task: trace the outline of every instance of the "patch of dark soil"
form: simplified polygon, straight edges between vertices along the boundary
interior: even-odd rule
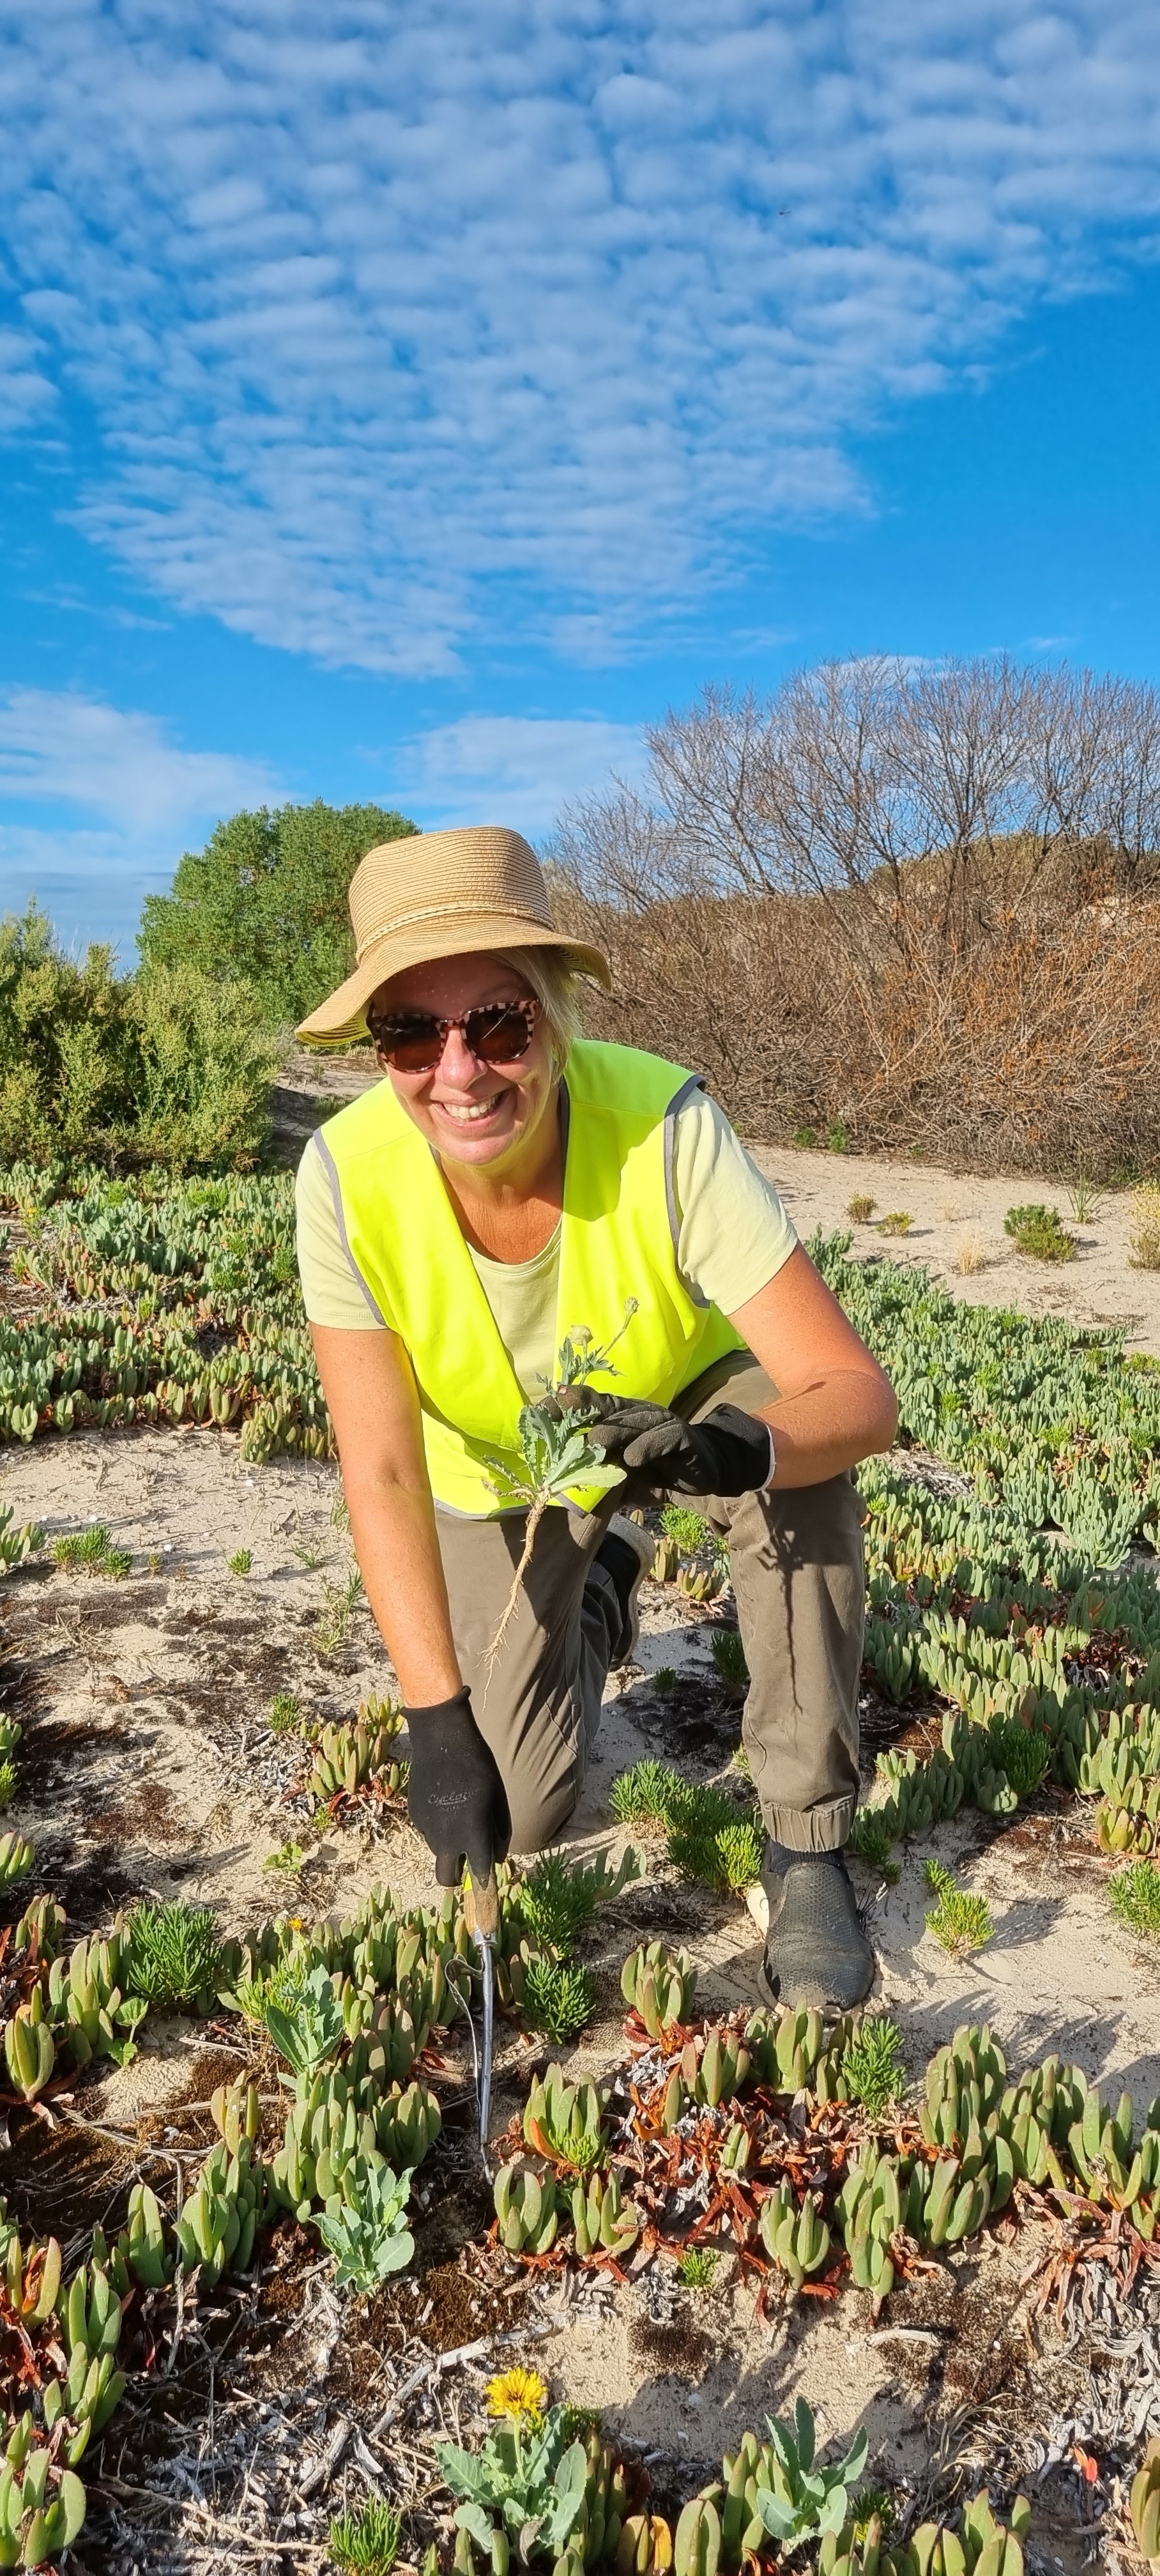
[[[55,2234],[63,2241],[98,2225],[120,2224],[140,2153],[135,2144],[121,2147],[92,2131],[73,2127],[58,2119],[52,2130],[35,2113],[10,2113],[10,2147],[0,2155],[0,2190],[21,2225],[40,2235]]]
[[[143,1781],[135,1798],[95,1813],[89,1819],[90,1830],[108,1840],[166,1845],[173,1842],[189,1842],[193,1830],[189,1820],[177,1806],[169,1790],[157,1781]]]
[[[696,2377],[712,2357],[716,2348],[712,2337],[702,2330],[685,2323],[664,2323],[646,2317],[635,2320],[630,2329],[629,2338],[632,2349],[660,2365],[665,2372],[692,2379]]]
[[[6,1716],[25,1719],[45,1696],[41,1678],[34,1668],[10,1657],[0,1661],[0,1707]]]
[[[107,1634],[111,1630],[136,1622],[137,1611],[119,1584],[112,1583],[97,1592],[88,1591],[79,1605],[74,1594],[70,1605],[72,1614],[67,1623],[69,1629],[78,1636]]]
[[[135,1867],[126,1868],[123,1863],[123,1848],[119,1842],[109,1842],[73,1855],[74,1846],[66,1845],[53,1859],[50,1877],[51,1891],[65,1907],[69,1938],[72,1942],[93,1930],[108,1928],[110,1917],[124,1905],[149,1892],[144,1873],[145,1855]],[[41,1882],[29,1879],[15,1894],[18,1915]]]
[[[384,2291],[372,2302],[367,2315],[367,2335],[381,2346],[385,2342],[387,2327],[405,2328],[409,2337],[417,2337],[438,2352],[453,2350],[465,2342],[518,2327],[527,2311],[529,2282],[523,2277],[503,2288],[475,2278],[457,2262],[434,2266],[418,2278],[408,2278],[393,2299]]]
[[[637,1684],[631,1694],[632,1716],[644,1736],[662,1750],[663,1758],[711,1773],[721,1768],[741,1740],[741,1704],[707,1676],[680,1674],[671,1687],[660,1693],[652,1686]]]
[[[213,2093],[221,2085],[229,2086],[241,2075],[259,2075],[261,2052],[256,2049],[252,2064],[236,2051],[206,2046],[197,2050],[190,2065],[184,2084],[166,2098],[166,2117],[179,2109],[189,2107],[208,2108]]]
[[[917,1712],[909,1705],[899,1706],[882,1695],[871,1681],[861,1691],[859,1697],[859,1725],[863,1775],[868,1780],[872,1777],[878,1755],[890,1749],[914,1750],[924,1760],[941,1740],[942,1709]]]
[[[940,2387],[945,2404],[975,2408],[1006,2391],[1013,2400],[1020,2393],[1032,2394],[1028,2350],[1021,2330],[1008,2322],[1007,2307],[1016,2303],[1013,2289],[1007,2301],[993,2267],[989,2267],[985,2283],[959,2283],[949,2274],[933,2274],[908,2283],[904,2298],[889,2303],[894,2312],[883,2318],[883,2349],[899,2378],[913,2388]],[[928,2329],[932,2340],[911,2341],[915,2329]],[[901,2328],[897,2342],[890,2337],[890,2325]]]
[[[1077,1828],[1074,1804],[1069,1815],[1060,1815],[1057,1803],[1039,1810],[1021,1805],[1016,1818],[1009,1822],[1003,1837],[1003,1849],[1022,1867],[1031,1867],[1038,1874],[1049,1868],[1065,1867],[1070,1880],[1077,1880],[1094,1888],[1102,1885],[1110,1873],[1113,1864],[1096,1850],[1085,1831]]]
[[[25,1732],[19,1752],[21,1795],[35,1799],[53,1793],[77,1791],[79,1784],[77,1757],[79,1751],[98,1754],[123,1744],[133,1732],[124,1721],[95,1722],[89,1719],[60,1721],[43,1718]]]
[[[632,1934],[647,1940],[672,1936],[679,1946],[688,1943],[690,1936],[690,1917],[689,1890],[650,1881],[647,1885],[632,1888],[617,1899],[615,1910],[616,1937],[622,1960],[632,1946]],[[715,1900],[711,1890],[697,1888],[697,1904],[711,1908],[719,1902],[722,1919],[729,1908],[725,1900]]]
[[[423,2183],[431,2192],[431,2204],[425,2214],[413,2205],[409,2218],[416,2240],[416,2279],[423,2283],[428,2273],[453,2264],[464,2246],[483,2237],[495,2216],[491,2190],[482,2173],[477,2152],[472,2149],[465,2154],[458,2142],[453,2140],[450,2153],[437,2152],[431,2165],[423,2168]]]

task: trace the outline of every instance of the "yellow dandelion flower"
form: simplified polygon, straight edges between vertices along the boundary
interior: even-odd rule
[[[514,2425],[526,2424],[531,2429],[536,2429],[542,2421],[549,2398],[548,2386],[536,2371],[516,2367],[492,2377],[487,2390],[488,2408],[492,2416],[506,2418]]]

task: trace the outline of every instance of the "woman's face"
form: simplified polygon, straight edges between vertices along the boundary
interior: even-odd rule
[[[385,1067],[394,1092],[418,1128],[441,1155],[463,1166],[499,1165],[527,1142],[555,1097],[556,1079],[550,1037],[541,1015],[534,1024],[528,1052],[508,1065],[488,1065],[469,1051],[463,1029],[449,1028],[439,1064],[421,1074]],[[387,1011],[424,1013],[443,1018],[531,997],[531,989],[513,968],[484,953],[419,965],[396,976],[378,990],[370,1006],[372,1015]]]

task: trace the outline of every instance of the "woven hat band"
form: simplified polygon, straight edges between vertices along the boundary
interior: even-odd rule
[[[386,938],[426,921],[436,921],[457,917],[480,918],[481,907],[478,897],[461,902],[443,902],[392,914],[379,922],[359,939],[355,954],[359,963]],[[548,909],[533,911],[504,907],[514,926],[519,922],[537,929],[551,930],[553,926]]]

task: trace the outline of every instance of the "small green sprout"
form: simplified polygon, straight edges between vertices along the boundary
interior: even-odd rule
[[[126,1991],[166,2009],[204,2002],[207,2006],[216,1984],[220,1955],[219,1933],[213,1909],[175,1900],[160,1904],[147,1900],[137,1905],[130,1919],[127,1962],[123,1971]]]
[[[290,1837],[278,1849],[267,1856],[262,1865],[264,1870],[294,1872],[298,1870],[307,1857],[306,1848]]]
[[[348,2197],[329,2207],[318,2222],[321,2239],[335,2259],[335,2279],[337,2287],[350,2287],[360,2294],[371,2294],[389,2275],[406,2267],[414,2253],[414,2240],[404,2217],[412,2183],[410,2169],[398,2176],[384,2163],[378,2162],[362,2168],[356,2202],[352,2206],[349,2197],[351,2179],[349,2171],[344,2179]]]
[[[707,1521],[689,1506],[669,1503],[661,1512],[661,1525],[666,1535],[672,1538],[684,1552],[694,1553],[710,1544],[713,1536]]]
[[[324,1604],[315,1632],[315,1644],[320,1653],[326,1655],[339,1651],[346,1642],[354,1609],[364,1590],[360,1570],[354,1566],[347,1577],[345,1583],[337,1585],[324,1578],[323,1587]]]
[[[401,2512],[381,2498],[372,2497],[356,2512],[349,2512],[330,2521],[327,2544],[329,2556],[342,2576],[390,2576],[397,2557],[401,2523]]]
[[[866,2020],[856,2038],[848,2043],[842,2054],[841,2069],[851,2099],[859,2103],[873,2117],[879,2117],[898,2099],[905,2086],[906,2072],[899,2029],[893,2021],[883,2016],[872,2016]]]
[[[0,1763],[0,1813],[6,1812],[16,1794],[17,1782],[17,1773],[15,1765],[10,1758],[4,1758]]]
[[[896,2523],[896,2511],[891,2490],[887,2487],[866,2482],[858,2487],[849,2499],[848,2517],[853,2527],[855,2538],[859,2541],[865,2541],[871,2521],[878,2520],[883,2538],[888,2538]]]
[[[734,1810],[729,1821],[718,1822],[694,1809],[669,1831],[669,1857],[687,1879],[699,1881],[719,1892],[741,1896],[760,1878],[765,1849],[765,1832],[757,1818],[739,1819]]]
[[[1050,1767],[1051,1745],[1045,1733],[1025,1728],[1017,1719],[991,1720],[988,1732],[995,1749],[996,1765],[1004,1771],[1017,1798],[1021,1801],[1031,1796],[1039,1789]]]
[[[621,1825],[649,1823],[669,1824],[675,1802],[688,1785],[672,1767],[653,1759],[644,1759],[618,1774],[611,1784],[608,1797],[609,1813]]]
[[[271,1700],[267,1714],[269,1727],[276,1736],[301,1731],[304,1721],[304,1713],[297,1697],[290,1693],[277,1693]]]
[[[877,1202],[871,1197],[864,1194],[855,1194],[848,1203],[847,1212],[852,1221],[857,1224],[866,1224],[874,1214]]]
[[[891,1837],[884,1818],[877,1809],[862,1808],[857,1811],[849,1837],[849,1849],[879,1874],[888,1886],[897,1884],[900,1875],[899,1864],[891,1858]]]
[[[1013,1240],[1016,1250],[1026,1256],[1049,1262],[1066,1262],[1075,1258],[1075,1239],[1064,1226],[1057,1207],[1035,1203],[1009,1208],[1004,1220],[1004,1231]]]
[[[677,2279],[683,2287],[695,2291],[704,2291],[712,2288],[718,2267],[719,2257],[715,2250],[704,2248],[688,2248],[677,2260]]]
[[[228,1559],[228,1569],[231,1575],[239,1577],[249,1575],[253,1567],[253,1557],[251,1549],[241,1548],[232,1553]]]
[[[675,1688],[677,1681],[677,1673],[673,1667],[663,1666],[656,1669],[652,1677],[654,1689],[661,1695],[667,1695]]]
[[[1140,1937],[1160,1938],[1160,1870],[1152,1860],[1140,1859],[1130,1863],[1112,1878],[1109,1889],[1109,1900],[1114,1916],[1125,1929]]]
[[[534,1957],[528,1963],[521,2013],[527,2022],[558,2045],[577,2035],[590,2020],[594,2001],[594,1982],[588,1971],[579,1964]]]
[[[925,1879],[938,1898],[937,1904],[926,1912],[926,1923],[933,1936],[950,1955],[963,1956],[978,1949],[993,1937],[994,1928],[985,1898],[960,1890],[949,1870],[932,1857],[925,1864]]]
[[[739,1691],[746,1689],[750,1676],[744,1647],[739,1631],[728,1628],[713,1628],[709,1640],[711,1657],[720,1679],[730,1690]]]
[[[914,1221],[911,1211],[891,1211],[878,1220],[876,1230],[881,1234],[888,1237],[902,1237],[908,1234]]]
[[[94,1523],[87,1530],[64,1534],[53,1543],[53,1557],[63,1571],[79,1571],[115,1580],[122,1579],[132,1569],[131,1551],[113,1547],[109,1530],[104,1524]]]

